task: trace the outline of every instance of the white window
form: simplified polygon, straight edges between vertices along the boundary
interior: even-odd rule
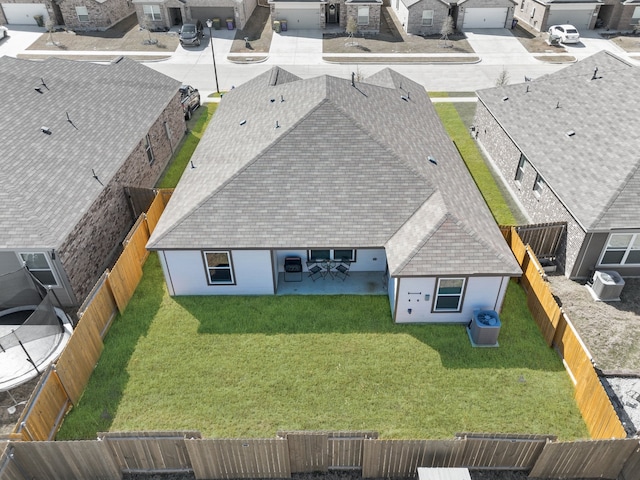
[[[438,280],[438,284],[436,294],[434,311],[439,312],[457,312],[461,309],[465,280],[464,278],[444,278]]]
[[[83,6],[76,6],[75,8],[78,19],[81,22],[88,22],[89,20],[88,10],[87,7]]]
[[[433,17],[434,11],[432,10],[424,10],[422,14],[422,26],[433,26]]]
[[[640,7],[635,7],[632,17],[632,20],[640,21]]]
[[[147,134],[145,138],[145,151],[150,165],[153,164],[154,160],[154,156],[152,147],[150,142],[150,138],[148,134]]]
[[[231,285],[235,284],[234,274],[231,259],[231,255],[229,251],[208,251],[203,253],[206,271],[207,271],[207,280],[209,285]]]
[[[521,155],[515,176],[515,182],[519,185],[521,182],[525,172],[527,161],[526,157],[525,156],[521,154]]]
[[[533,188],[534,194],[538,199],[541,196],[545,186],[545,182],[541,175],[537,173],[535,181]]]
[[[58,284],[52,267],[46,254],[41,252],[33,252],[31,253],[20,253],[19,255],[27,268],[40,283],[45,286],[57,286]]]
[[[357,24],[360,25],[368,25],[369,23],[369,6],[359,6],[358,9],[358,19]]]
[[[344,259],[352,262],[356,262],[356,250],[350,249],[327,249],[319,250],[308,250],[308,261],[333,260],[340,261]]]
[[[143,5],[143,11],[144,15],[147,20],[156,21],[161,21],[162,19],[159,5]]]
[[[599,264],[606,265],[623,265],[640,264],[640,233],[624,233],[620,234],[611,234],[601,260]]]

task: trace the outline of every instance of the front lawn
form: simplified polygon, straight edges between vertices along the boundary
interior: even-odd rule
[[[144,278],[124,315],[115,321],[106,339],[104,351],[82,399],[65,420],[57,439],[95,438],[98,431],[198,429],[206,437],[273,437],[277,430],[367,429],[379,431],[382,438],[450,438],[458,431],[487,432],[553,433],[566,440],[589,437],[573,399],[573,388],[559,358],[544,343],[528,313],[520,286],[511,284],[503,314],[499,348],[472,348],[463,325],[394,325],[391,320],[386,296],[168,297],[156,254],[151,255],[145,266]]]

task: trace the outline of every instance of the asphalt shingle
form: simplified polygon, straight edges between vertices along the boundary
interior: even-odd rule
[[[55,247],[77,223],[141,140],[176,93],[180,83],[135,62],[124,59],[117,64],[103,65],[50,58],[44,61],[29,61],[0,56],[0,94],[3,100],[0,104],[0,170],[2,174],[0,193],[0,248]],[[47,127],[51,134],[42,133],[41,127]],[[93,176],[95,172],[102,185]]]
[[[148,244],[149,249],[234,248],[386,248],[391,274],[458,274],[464,271],[518,275],[520,271],[456,149],[445,132],[423,87],[388,69],[360,83],[328,76],[293,81],[290,75],[277,67],[226,94],[192,158],[195,167],[187,169]],[[452,223],[456,226],[444,242],[459,241],[464,254],[448,255],[439,229]],[[483,258],[485,269],[468,264]]]

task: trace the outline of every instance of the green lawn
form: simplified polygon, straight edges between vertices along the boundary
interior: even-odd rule
[[[557,355],[545,345],[527,310],[521,287],[511,284],[503,314],[499,348],[472,348],[463,325],[394,325],[391,320],[386,296],[168,297],[157,258],[153,253],[145,266],[144,278],[124,315],[115,321],[106,339],[103,355],[78,406],[73,409],[64,423],[57,439],[94,438],[99,431],[197,429],[206,437],[252,438],[271,437],[280,429],[363,429],[379,431],[383,438],[450,438],[458,431],[556,434],[564,440],[589,437],[572,397],[573,387]]]
[[[472,348],[463,325],[393,325],[386,296],[169,297],[156,254],[150,256],[144,268],[144,277],[124,315],[116,319],[105,340],[105,349],[82,399],[65,420],[57,439],[91,439],[100,431],[196,429],[206,437],[248,438],[273,437],[277,430],[328,430],[361,429],[378,431],[382,438],[446,439],[461,431],[555,434],[565,441],[589,436],[573,398],[573,387],[557,354],[546,346],[526,307],[526,300],[519,285],[511,283],[501,315],[500,348]],[[454,108],[439,103],[438,110],[472,170],[482,170],[463,134],[468,131]],[[485,195],[499,222],[509,223],[499,195]],[[487,177],[475,174],[477,184],[483,189],[491,186]]]

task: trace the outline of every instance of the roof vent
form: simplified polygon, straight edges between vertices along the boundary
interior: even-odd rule
[[[502,98],[502,101],[505,102],[509,100],[509,98],[510,97],[506,96]]]
[[[247,122],[246,118],[244,121],[243,119],[240,123],[241,126],[245,125]]]
[[[558,101],[555,108],[557,109],[561,108],[560,103],[559,101]]]
[[[437,165],[437,163],[436,159],[431,156],[428,156],[428,158],[429,162],[430,162],[435,165]]]
[[[275,130],[276,129],[280,128],[279,122],[276,120],[275,126]]]
[[[195,169],[196,168],[192,160],[191,159],[190,164],[191,169]]]
[[[526,87],[526,93],[529,93],[530,92],[530,88],[528,84]]]
[[[34,90],[41,94],[43,94],[43,92],[40,86],[37,87],[36,86]]]
[[[573,137],[576,133],[575,131],[571,130],[570,130],[566,132],[565,135],[570,138],[571,137]]]
[[[524,77],[524,81],[526,82],[530,82],[532,79],[529,77],[525,75]]]
[[[282,94],[280,97],[280,101],[281,103],[285,101],[284,98],[284,97]]]
[[[276,102],[275,101],[275,98],[271,98],[270,101],[272,103]]]
[[[594,79],[602,78],[597,76],[598,68],[599,67],[595,67],[593,74],[591,78],[591,80],[596,80]]]
[[[351,86],[354,87],[355,87],[355,72],[352,72],[351,77]]]
[[[47,135],[51,135],[52,133],[49,127],[43,126],[41,127],[41,131]]]

